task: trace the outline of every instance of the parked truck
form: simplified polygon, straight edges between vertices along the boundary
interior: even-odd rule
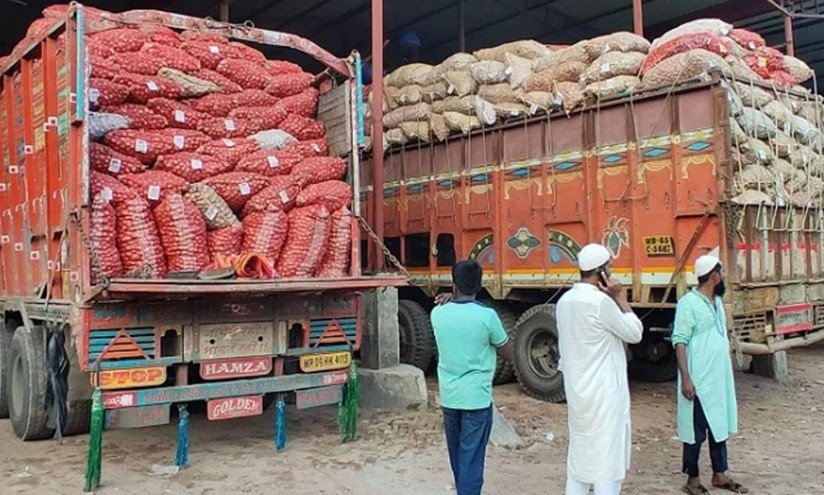
[[[264,395],[289,394],[300,409],[339,402],[353,355],[361,347],[364,311],[362,292],[380,286],[398,284],[398,278],[365,276],[360,267],[359,199],[352,201],[352,240],[348,273],[344,278],[232,280],[104,278],[95,273],[97,255],[90,246],[89,75],[85,35],[87,28],[165,26],[176,31],[218,32],[236,41],[295,49],[313,58],[325,68],[314,81],[321,90],[318,118],[324,123],[332,154],[348,159],[348,180],[357,183],[359,168],[357,140],[355,57],[341,60],[307,40],[287,34],[154,11],[136,11],[115,15],[97,12],[92,20],[80,5],[71,6],[62,20],[54,21],[4,59],[0,105],[0,146],[3,158],[0,186],[0,403],[0,418],[10,417],[15,434],[26,441],[53,436],[60,405],[67,405],[62,434],[80,433],[88,429],[90,398],[94,386],[102,388],[107,428],[148,426],[169,423],[171,404],[205,400],[209,420],[261,414]]]
[[[727,84],[716,77],[711,81],[694,81],[587,106],[572,113],[534,116],[476,130],[468,135],[452,135],[443,142],[417,143],[390,149],[384,158],[386,178],[379,203],[371,202],[367,208],[384,207],[384,242],[412,275],[414,286],[401,288],[399,310],[403,360],[427,370],[436,356],[428,315],[433,295],[450,287],[450,268],[456,260],[471,258],[483,264],[486,303],[495,308],[515,343],[514,363],[499,363],[495,378],[499,384],[515,377],[529,394],[547,401],[564,400],[553,303],[578,279],[577,252],[590,241],[604,244],[613,253],[614,275],[625,285],[631,305],[646,326],[642,342],[628,347],[630,374],[651,380],[670,380],[676,373],[674,353],[669,339],[676,300],[697,282],[692,264],[700,254],[715,253],[723,260],[729,289],[725,299],[734,352],[755,356],[755,371],[769,369],[775,352],[824,340],[824,211],[819,204],[796,206],[779,200],[753,205],[733,203],[735,171]],[[804,99],[810,96],[786,90],[786,97]]]

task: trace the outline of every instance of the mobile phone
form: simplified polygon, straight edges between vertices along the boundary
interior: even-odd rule
[[[599,274],[602,281],[605,285],[609,285],[609,278],[606,273],[606,271],[602,268],[600,269],[599,270]]]

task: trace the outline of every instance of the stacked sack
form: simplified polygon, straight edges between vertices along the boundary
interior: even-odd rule
[[[130,26],[91,32],[86,37],[90,70],[89,105],[92,229],[91,239],[100,259],[100,276],[162,278],[173,272],[187,272],[222,266],[225,260],[253,257],[269,266],[257,272],[279,277],[346,277],[351,247],[351,188],[344,180],[348,164],[341,158],[330,156],[324,126],[316,119],[318,95],[313,76],[289,61],[267,60],[261,52],[212,32],[179,32],[160,26]],[[96,14],[115,21],[118,15],[101,12]],[[47,15],[66,10],[49,7]]]

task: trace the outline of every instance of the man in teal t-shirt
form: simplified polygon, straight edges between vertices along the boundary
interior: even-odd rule
[[[431,318],[439,356],[438,375],[441,404],[444,416],[444,427],[450,462],[458,495],[480,495],[483,483],[484,459],[492,424],[492,382],[496,364],[496,355],[500,354],[504,359],[511,359],[512,353],[505,330],[495,311],[485,307],[474,299],[482,287],[483,268],[474,260],[458,262],[452,269],[453,289],[451,297],[439,298],[440,304],[432,311]]]

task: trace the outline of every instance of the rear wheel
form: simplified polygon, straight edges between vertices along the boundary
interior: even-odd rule
[[[495,310],[511,342],[514,341],[515,332],[517,321],[517,313],[504,303],[498,301],[484,302],[489,307]],[[511,382],[515,380],[514,362],[510,360],[506,360],[497,355],[496,369],[493,379],[493,384],[497,385]]]
[[[418,367],[423,370],[427,370],[435,355],[436,351],[435,341],[429,314],[419,303],[409,300],[398,300],[398,319],[400,336],[400,362]]]
[[[546,305],[540,305],[529,309],[518,320],[516,324],[516,331],[514,355],[515,372],[517,380],[528,394],[539,399],[554,402],[562,402],[565,398],[562,374],[559,369],[558,333],[555,318],[554,306]]]
[[[75,400],[69,401],[68,405],[67,418],[66,423],[63,429],[63,435],[68,436],[88,433],[90,428],[91,400]]]
[[[5,320],[0,328],[0,419],[4,419],[9,417],[9,406],[11,398],[11,394],[10,390],[11,384],[11,347],[14,331],[18,325],[18,322],[11,320]]]
[[[37,440],[51,437],[55,431],[47,427],[47,406],[46,402],[48,386],[48,376],[44,345],[44,329],[39,326],[33,326],[31,332],[21,325],[16,330],[12,339],[11,354],[11,388],[10,415],[13,429],[18,437],[24,440]]]

